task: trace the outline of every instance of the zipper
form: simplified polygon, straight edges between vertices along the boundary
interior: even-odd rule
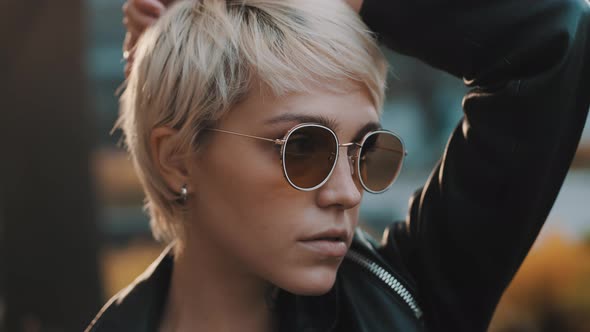
[[[413,296],[403,284],[399,280],[386,270],[375,262],[369,259],[357,252],[351,249],[349,249],[346,255],[347,258],[356,263],[374,275],[382,281],[402,299],[410,308],[418,320],[420,320],[423,314],[417,302]]]

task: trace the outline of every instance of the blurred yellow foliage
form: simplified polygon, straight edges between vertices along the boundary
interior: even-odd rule
[[[153,241],[143,240],[138,240],[121,247],[108,247],[103,249],[101,253],[101,259],[103,275],[103,288],[108,299],[120,290],[124,288],[143,272],[160,254],[165,247]]]
[[[539,245],[535,246],[525,261],[504,295],[496,311],[490,331],[495,332],[521,331],[549,332],[549,331],[590,332],[590,243],[571,241],[558,234],[549,234]]]

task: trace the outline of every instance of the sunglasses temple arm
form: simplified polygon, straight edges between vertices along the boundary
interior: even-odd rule
[[[404,150],[405,151],[400,151],[396,150],[383,147],[377,147],[375,148],[386,150],[388,151],[400,153],[400,152],[404,154],[404,156],[407,156],[408,154],[408,152]]]
[[[397,152],[398,153],[400,152],[404,154],[404,156],[408,156],[408,152],[406,150],[402,151],[400,151],[384,147],[380,147],[378,146],[375,148],[377,148],[393,152]],[[349,147],[347,146],[355,145],[359,147],[362,147],[362,144],[356,143],[344,143],[346,144],[341,144],[338,146],[343,147]]]
[[[216,129],[210,128],[206,130],[214,131],[231,134],[250,138],[262,140],[274,143],[278,145],[280,145],[284,144],[284,140],[280,139],[273,139],[261,137],[250,135],[233,132],[220,129]]]

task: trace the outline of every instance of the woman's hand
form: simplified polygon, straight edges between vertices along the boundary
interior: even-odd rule
[[[168,5],[175,0],[128,0],[123,6],[123,23],[127,29],[127,31],[123,45],[123,56],[126,61],[125,70],[125,76],[128,77],[133,63],[133,58],[135,46],[137,41],[146,28],[153,24],[163,13]]]
[[[123,57],[126,61],[125,68],[125,76],[128,77],[133,63],[134,57],[135,44],[145,29],[154,23],[165,11],[167,6],[174,2],[174,0],[128,0],[123,6],[123,23],[127,29],[127,31],[123,45]],[[357,12],[359,12],[364,0],[343,0]]]

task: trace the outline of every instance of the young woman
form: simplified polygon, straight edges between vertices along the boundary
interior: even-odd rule
[[[405,153],[401,139],[378,124],[385,82],[385,62],[369,32],[355,12],[338,0],[211,0],[175,2],[168,8],[154,0],[135,0],[125,7],[129,48],[148,25],[133,54],[119,122],[145,190],[155,236],[172,244],[141,277],[107,303],[87,331],[486,331],[496,305],[539,232],[558,193],[578,144],[590,103],[590,8],[586,0],[508,0],[455,2],[435,1],[357,1],[349,3],[388,46],[461,78],[472,88],[463,100],[464,115],[428,182],[412,196],[407,221],[392,223],[379,244],[357,228],[358,208],[364,191],[378,194],[391,186],[401,167]]]

